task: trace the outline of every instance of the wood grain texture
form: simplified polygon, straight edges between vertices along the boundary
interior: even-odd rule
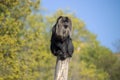
[[[54,80],[67,80],[68,78],[68,70],[70,58],[66,58],[65,60],[60,60],[58,56],[57,58],[55,71]]]

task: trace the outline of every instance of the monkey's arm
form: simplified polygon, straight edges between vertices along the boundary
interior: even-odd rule
[[[51,40],[51,44],[50,48],[52,53],[53,53],[53,55],[57,56],[63,54],[62,50],[63,52],[62,47],[62,43],[61,43],[55,39],[54,35],[52,35]]]
[[[72,55],[74,51],[74,47],[72,41],[72,39],[68,39],[68,53],[69,57],[72,57]]]
[[[52,33],[51,39],[51,43],[50,47],[51,51],[54,56],[57,56],[57,48],[55,44],[54,33]],[[55,30],[53,29],[52,29],[53,31]]]
[[[51,51],[54,56],[57,56],[57,53],[55,44],[54,44],[52,40],[51,43],[50,47]]]

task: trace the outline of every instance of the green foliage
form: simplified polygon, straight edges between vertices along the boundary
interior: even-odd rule
[[[118,63],[119,61],[117,57],[113,54],[112,53],[110,50],[102,46],[99,45],[95,48],[91,47],[87,47],[81,50],[81,53],[80,60],[82,60],[88,63],[89,64],[93,64],[97,66],[95,67],[99,70],[102,70],[106,72],[107,73],[108,73],[110,79],[115,80],[119,80],[120,79],[119,76],[120,75],[118,70],[120,69],[120,65]],[[117,68],[117,72],[116,70]]]
[[[40,10],[39,3],[40,5],[40,0],[0,0],[0,80],[53,80],[54,74],[56,59],[51,53],[49,48],[50,44],[51,29],[57,18],[61,15],[65,15],[69,16],[72,20],[73,28],[73,33],[72,37],[75,49],[73,56],[70,63],[69,72],[69,79],[72,80],[119,80],[120,78],[120,74],[119,72],[120,68],[119,59],[118,59],[114,56],[110,50],[102,46],[100,46],[100,44],[96,39],[96,35],[93,34],[86,29],[85,24],[82,20],[78,19],[74,14],[66,12],[66,11],[59,10],[54,14],[50,16],[44,16],[40,14]]]

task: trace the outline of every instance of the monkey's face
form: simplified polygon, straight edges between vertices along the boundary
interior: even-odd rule
[[[65,37],[71,36],[72,25],[71,20],[67,17],[60,16],[58,19],[55,27],[56,27],[56,32],[55,30],[57,37],[58,37],[62,39],[67,38]]]

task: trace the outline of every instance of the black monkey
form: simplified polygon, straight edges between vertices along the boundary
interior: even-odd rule
[[[68,57],[72,57],[72,56],[74,49],[72,42],[71,36],[72,28],[72,24],[71,20],[67,17],[60,16],[57,20],[56,24],[53,26],[52,31],[51,42],[51,46],[50,46],[52,54],[56,56],[59,56],[61,60],[63,60],[67,58]]]

